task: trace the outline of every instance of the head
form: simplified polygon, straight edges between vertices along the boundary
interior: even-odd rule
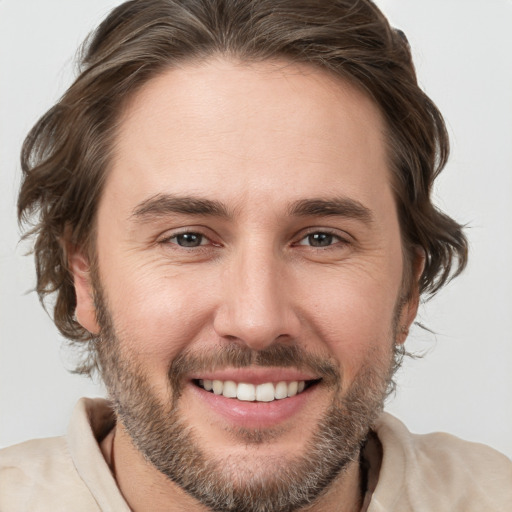
[[[37,217],[33,228],[39,296],[55,295],[54,319],[58,329],[69,339],[85,347],[86,357],[77,370],[87,374],[97,368],[106,383],[122,425],[139,450],[165,475],[212,508],[248,510],[253,497],[268,489],[267,503],[282,503],[280,510],[310,502],[351,463],[380,409],[390,383],[398,347],[403,345],[421,294],[431,296],[465,265],[467,244],[459,225],[434,207],[429,192],[449,153],[444,121],[434,104],[418,87],[407,42],[369,1],[313,2],[309,0],[195,1],[148,0],[128,2],[115,9],[85,44],[80,75],[58,103],[33,128],[24,145],[22,159],[24,178],[19,199],[19,218]],[[276,413],[245,412],[248,421],[203,390],[205,380],[233,380],[236,376],[256,383],[306,381],[306,389],[291,407],[275,404]],[[202,402],[215,400],[223,418],[205,413],[211,429],[205,434]],[[243,485],[247,460],[261,467],[251,487]],[[307,406],[301,438],[290,423]],[[279,467],[281,485],[265,477],[269,467]],[[233,475],[241,475],[233,491]],[[187,464],[191,472],[175,471]]]

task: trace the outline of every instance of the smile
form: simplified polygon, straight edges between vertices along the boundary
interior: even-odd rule
[[[292,397],[301,393],[306,389],[317,382],[319,380],[309,381],[292,381],[268,382],[257,385],[243,382],[237,383],[231,380],[224,381],[220,380],[199,379],[194,381],[196,385],[216,395],[221,395],[227,398],[232,398],[240,401],[259,402],[271,402],[275,400],[280,400]]]

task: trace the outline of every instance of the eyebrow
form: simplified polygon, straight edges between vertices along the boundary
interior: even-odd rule
[[[352,218],[361,221],[366,224],[371,224],[374,220],[374,216],[371,210],[360,202],[351,198],[345,197],[336,197],[326,199],[320,198],[306,199],[297,201],[291,204],[289,208],[289,214],[293,216],[298,216],[302,217],[309,216],[331,216]]]
[[[219,201],[191,196],[180,196],[169,194],[157,194],[138,204],[134,209],[131,216],[138,222],[143,222],[173,214],[179,214],[230,218],[231,216],[224,204]],[[288,215],[296,217],[320,217],[330,216],[352,218],[370,224],[375,220],[372,211],[357,200],[345,197],[336,197],[332,198],[317,198],[297,200],[288,206]]]
[[[140,222],[144,222],[152,219],[166,216],[172,214],[180,214],[210,216],[228,218],[230,216],[225,206],[219,201],[189,196],[179,196],[168,194],[159,194],[145,200],[135,207],[132,213],[131,217]]]

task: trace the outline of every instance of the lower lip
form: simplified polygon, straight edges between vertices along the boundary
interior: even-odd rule
[[[233,398],[227,398],[221,395],[217,395],[201,388],[190,382],[189,386],[192,392],[215,413],[225,418],[230,423],[239,427],[255,429],[260,428],[268,428],[273,427],[297,415],[312,397],[318,387],[317,384],[292,397],[272,401],[272,402],[241,401]]]

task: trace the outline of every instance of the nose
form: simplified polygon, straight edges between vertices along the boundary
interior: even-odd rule
[[[259,250],[239,251],[227,264],[223,274],[221,299],[214,321],[214,329],[220,337],[241,343],[254,350],[262,350],[277,342],[298,338],[300,323],[299,318],[293,306],[294,283],[286,268],[286,262],[279,260],[270,249],[266,254]]]

